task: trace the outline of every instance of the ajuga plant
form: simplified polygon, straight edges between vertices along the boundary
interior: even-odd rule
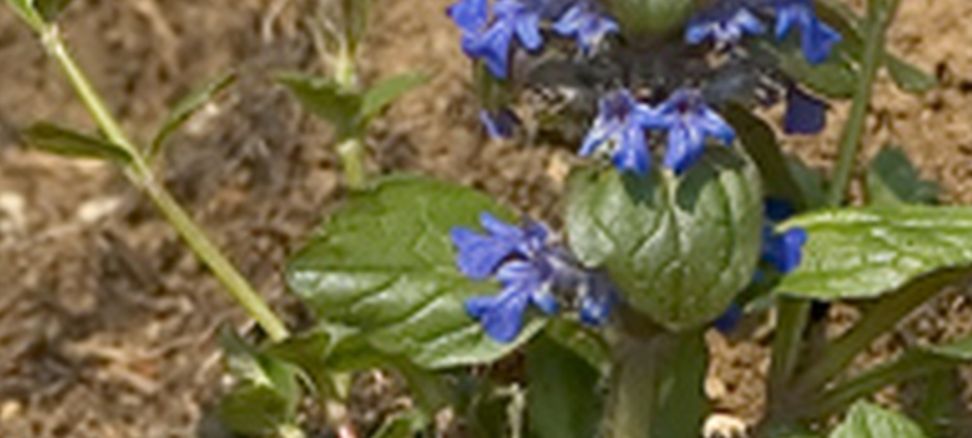
[[[580,156],[565,185],[561,229],[552,228],[468,187],[417,175],[364,176],[362,153],[368,120],[409,86],[363,88],[351,75],[368,1],[341,1],[325,51],[338,60],[327,77],[284,75],[281,79],[310,109],[335,125],[339,146],[349,178],[347,197],[289,262],[285,274],[289,287],[314,314],[314,325],[291,335],[259,302],[235,272],[153,180],[143,151],[128,141],[66,51],[53,19],[65,2],[8,0],[59,62],[100,125],[105,138],[84,136],[45,124],[27,130],[27,141],[51,151],[115,160],[146,193],[268,333],[269,339],[254,344],[227,332],[228,367],[238,381],[219,409],[226,426],[246,436],[302,436],[319,430],[299,401],[313,395],[334,422],[354,372],[376,368],[392,372],[408,385],[412,402],[367,431],[336,423],[342,436],[408,437],[440,435],[445,423],[461,436],[665,438],[700,437],[709,406],[703,388],[708,361],[704,333],[708,330],[732,331],[740,318],[770,318],[775,322],[764,416],[748,433],[760,437],[916,437],[969,436],[940,401],[951,385],[949,369],[972,358],[972,338],[904,346],[902,354],[851,375],[847,366],[875,340],[949,285],[966,285],[972,272],[972,207],[935,205],[936,184],[921,179],[900,150],[889,147],[863,166],[857,160],[873,84],[882,70],[903,90],[917,94],[935,86],[934,80],[885,50],[885,35],[897,10],[898,0],[869,0],[863,17],[836,0],[458,0],[443,12],[459,30],[455,49],[470,58],[470,82],[481,101],[480,121],[487,137],[521,140],[530,134],[542,144],[565,144]],[[815,135],[825,127],[829,105],[846,99],[850,107],[831,172],[817,172],[782,150],[776,136]],[[810,306],[836,302],[857,307],[862,315],[847,332],[831,340],[813,336]],[[925,402],[914,416],[867,401],[876,390],[927,378]],[[860,175],[864,194],[849,207],[848,183]],[[180,110],[172,120],[184,120],[192,111]]]

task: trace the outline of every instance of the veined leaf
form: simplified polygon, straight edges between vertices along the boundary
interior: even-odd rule
[[[776,289],[777,293],[822,300],[872,298],[897,289],[917,277],[947,268],[960,268],[972,265],[972,207],[938,207],[911,205],[901,205],[892,207],[848,208],[811,213],[797,217],[785,224],[783,228],[803,227],[810,238],[804,247],[802,263],[798,269],[784,277]]]
[[[570,247],[586,266],[605,268],[629,305],[671,330],[682,330],[700,326],[717,318],[741,290],[752,280],[761,243],[762,209],[763,200],[758,170],[739,148],[709,147],[699,162],[682,175],[676,176],[669,171],[657,169],[647,177],[621,174],[612,168],[604,170],[584,169],[573,174],[569,181],[566,223]]]
[[[156,156],[168,138],[175,132],[197,112],[224,90],[236,81],[237,75],[233,72],[227,72],[184,97],[177,102],[155,136],[151,144],[150,156]]]
[[[852,406],[847,417],[828,437],[833,438],[925,438],[925,435],[917,424],[901,414],[890,411],[873,404],[861,401]]]
[[[34,125],[23,132],[26,142],[32,147],[52,153],[65,156],[109,160],[124,164],[130,162],[132,158],[122,147],[104,140],[82,134],[48,123],[43,122]]]
[[[370,190],[354,193],[343,207],[326,222],[320,231],[288,264],[287,283],[322,320],[356,329],[376,348],[385,353],[404,356],[423,367],[440,368],[493,361],[513,350],[543,326],[539,319],[528,323],[517,341],[502,345],[490,339],[464,309],[464,301],[471,296],[496,293],[499,287],[492,283],[473,282],[462,275],[455,266],[455,252],[449,236],[450,229],[459,226],[478,228],[478,217],[485,210],[505,219],[514,216],[482,194],[464,187],[421,177],[394,177],[383,180]]]

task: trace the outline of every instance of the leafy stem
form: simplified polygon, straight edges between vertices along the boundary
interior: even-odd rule
[[[128,154],[131,159],[124,169],[125,176],[145,193],[192,250],[213,272],[228,291],[261,326],[273,340],[282,340],[288,336],[288,330],[249,283],[236,269],[177,202],[156,179],[141,151],[127,136],[102,99],[71,55],[64,42],[56,25],[45,24],[35,28],[39,33],[45,49],[57,62],[105,136]]]

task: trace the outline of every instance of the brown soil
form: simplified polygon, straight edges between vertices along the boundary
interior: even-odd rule
[[[0,20],[0,285],[0,436],[143,437],[190,436],[212,424],[204,419],[221,389],[222,369],[213,333],[225,322],[246,329],[245,318],[145,200],[108,165],[55,158],[23,149],[16,130],[42,118],[81,128],[92,128],[81,105],[31,35],[4,7]],[[164,180],[251,281],[295,325],[301,318],[299,307],[285,292],[280,277],[282,262],[341,196],[328,127],[304,114],[267,76],[278,70],[317,71],[321,67],[300,13],[308,1],[248,0],[135,0],[124,2],[77,0],[65,15],[64,28],[74,51],[110,104],[140,140],[149,137],[171,103],[191,87],[228,69],[238,70],[242,80],[194,121],[170,143]],[[377,123],[373,140],[376,168],[425,172],[478,187],[535,216],[551,219],[571,153],[485,142],[478,130],[467,62],[458,51],[456,34],[442,12],[450,0],[384,0],[376,10],[363,61],[364,80],[415,69],[434,75],[430,84],[405,98]],[[942,86],[920,98],[900,93],[883,80],[872,110],[865,154],[870,155],[886,141],[902,145],[927,177],[943,182],[947,203],[972,202],[972,25],[972,4],[966,0],[908,0],[904,4],[891,41],[898,52],[939,76]],[[716,410],[754,422],[762,402],[761,379],[767,369],[766,338],[729,339],[713,334],[709,341],[715,353],[709,390],[716,399]],[[910,333],[952,337],[972,325],[972,309],[967,296],[957,292],[905,331],[875,349],[875,357],[884,357]],[[834,157],[836,129],[823,136],[792,141],[791,150],[823,166]]]

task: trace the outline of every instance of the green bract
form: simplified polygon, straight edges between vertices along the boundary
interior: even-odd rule
[[[685,23],[696,8],[695,0],[608,0],[609,8],[612,14],[621,24],[624,33],[631,35],[663,35],[681,27]]]
[[[464,299],[476,295],[497,293],[498,285],[469,280],[458,271],[449,231],[456,226],[478,228],[478,217],[484,210],[506,219],[514,216],[484,195],[464,187],[420,177],[394,177],[385,179],[369,190],[354,193],[342,208],[330,217],[321,230],[292,260],[288,267],[287,283],[323,321],[357,330],[380,352],[404,356],[422,367],[435,368],[489,362],[509,353],[541,327],[540,321],[528,322],[519,339],[509,344],[501,344],[491,340],[464,310]]]
[[[570,180],[566,223],[569,241],[577,256],[588,266],[605,268],[629,304],[666,328],[680,330],[699,326],[716,318],[752,279],[761,245],[762,193],[757,168],[739,148],[709,148],[702,159],[682,176],[676,176],[666,170],[656,170],[646,178],[620,174],[614,170],[586,169],[575,173]]]

